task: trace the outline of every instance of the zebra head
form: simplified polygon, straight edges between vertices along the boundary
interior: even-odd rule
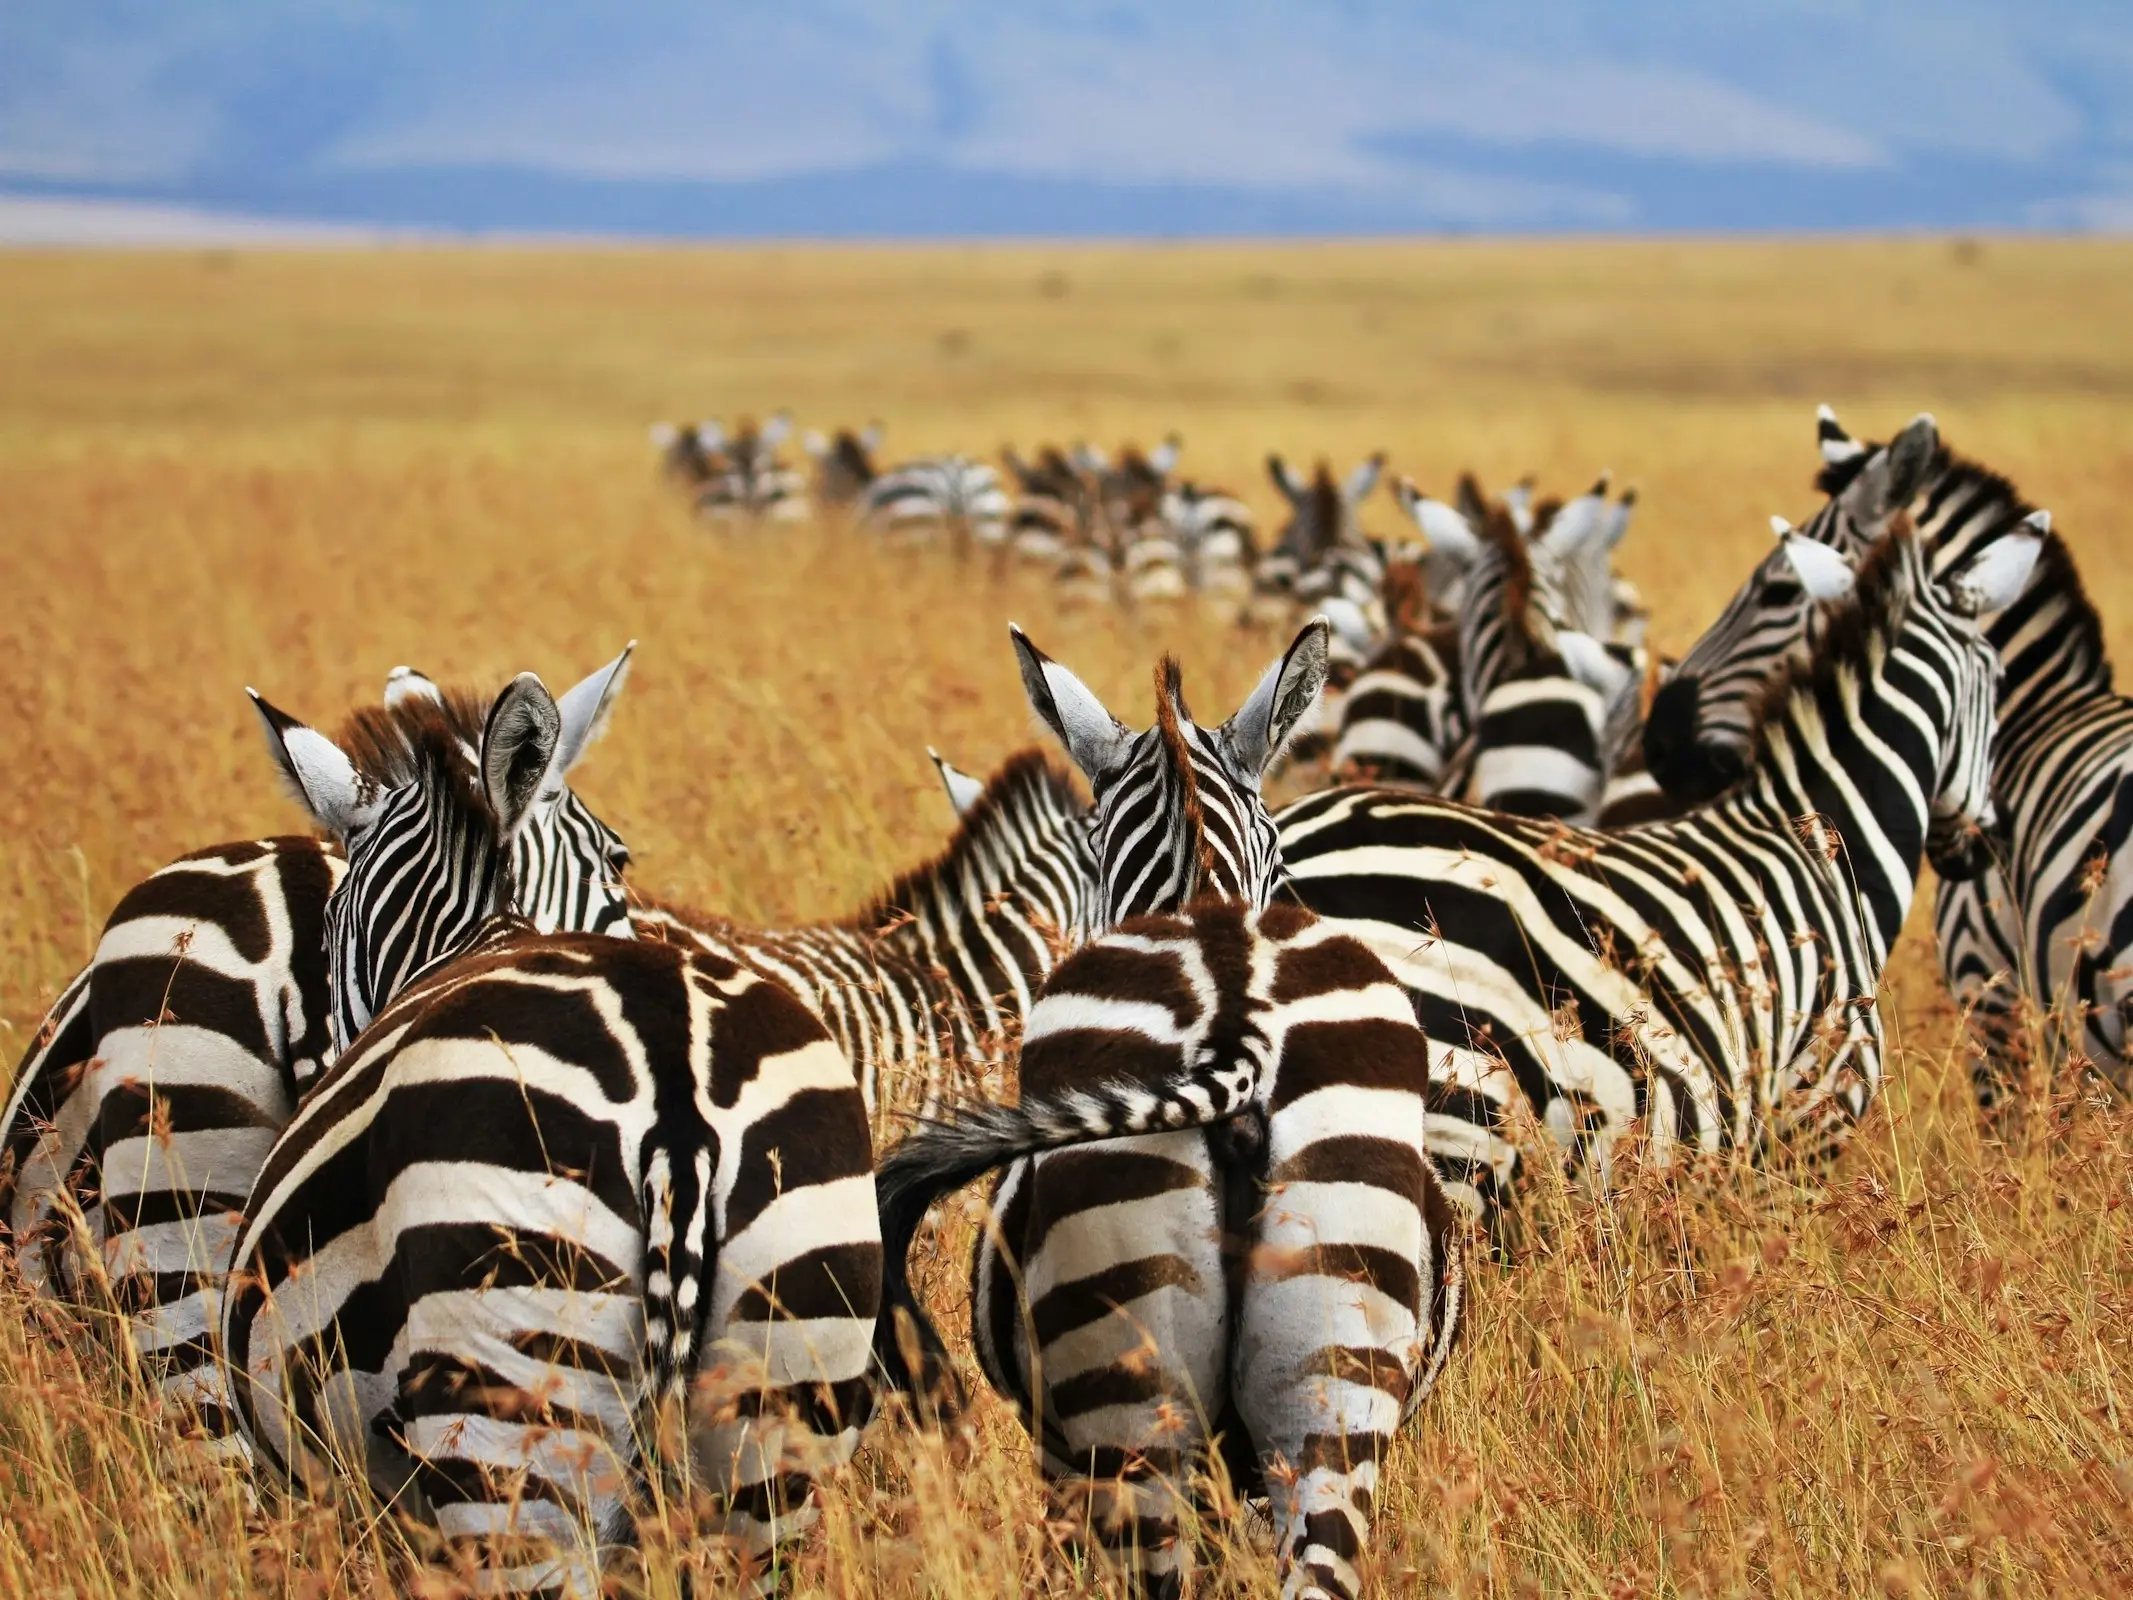
[[[1361,542],[1358,509],[1376,487],[1386,459],[1381,451],[1356,466],[1344,481],[1337,484],[1326,461],[1320,460],[1311,478],[1305,479],[1277,453],[1267,457],[1268,474],[1290,504],[1290,514],[1275,547],[1301,570],[1308,570],[1337,546]]]
[[[1823,626],[1823,638],[1766,688],[1753,737],[1765,741],[1767,727],[1800,685],[1821,678],[1837,689],[1813,720],[1824,728],[1847,718],[1859,724],[1846,739],[1870,739],[1897,751],[1920,735],[1937,742],[1935,774],[1926,801],[1925,857],[1941,877],[1954,880],[1975,876],[1992,860],[1998,828],[1991,781],[2001,661],[1979,620],[2017,597],[2042,551],[2050,519],[2040,511],[2024,529],[1993,542],[1950,571],[1934,574],[1932,548],[1900,513],[1863,559],[1855,560],[1795,531],[1784,532],[1780,548]],[[1882,723],[1863,714],[1860,679],[1878,675],[1903,714]]]
[[[1783,542],[1757,568],[1655,696],[1645,728],[1645,760],[1654,779],[1672,796],[1701,803],[1732,787],[1746,772],[1755,714],[1775,670],[1803,639],[1814,602]],[[1948,461],[1932,416],[1919,415],[1885,446],[1873,449],[1849,438],[1824,406],[1819,421],[1824,469],[1816,482],[1831,498],[1797,534],[1855,561],[1877,542],[1897,514],[1930,490]]]
[[[1229,721],[1210,731],[1195,724],[1183,701],[1178,664],[1167,657],[1156,670],[1157,725],[1138,734],[1123,726],[1079,679],[1036,647],[1019,628],[1010,628],[1026,691],[1035,710],[1092,785],[1100,889],[1096,914],[1099,930],[1134,916],[1172,912],[1203,895],[1237,899],[1259,907],[1271,900],[1284,875],[1278,839],[1261,794],[1261,778],[1316,700],[1327,675],[1328,624],[1313,617]]]
[[[250,691],[284,781],[320,826],[343,842],[350,865],[326,906],[326,934],[334,1048],[343,1049],[381,1008],[419,974],[462,950],[487,918],[513,910],[544,930],[594,931],[629,937],[628,907],[621,879],[629,851],[569,787],[567,774],[601,731],[627,671],[627,651],[555,701],[534,675],[522,674],[486,710],[464,695],[445,693],[419,674],[396,670],[382,710],[356,712],[339,743],[298,722]]]

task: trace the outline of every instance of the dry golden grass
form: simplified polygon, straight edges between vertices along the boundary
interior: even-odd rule
[[[1244,490],[1270,515],[1260,455],[1392,451],[1395,466],[1441,488],[1468,463],[1498,483],[1532,466],[1565,489],[1607,464],[1646,492],[1624,563],[1655,602],[1661,641],[1685,642],[1763,547],[1766,512],[1807,510],[1814,400],[1877,432],[1922,408],[2059,514],[2124,651],[2133,605],[2117,534],[2133,482],[2133,250],[2109,243],[1636,244],[0,257],[0,638],[12,667],[0,718],[0,1042],[16,1054],[125,886],[182,849],[292,826],[238,690],[248,682],[315,720],[372,697],[395,661],[481,684],[528,666],[565,682],[639,637],[639,670],[580,787],[634,845],[644,885],[748,917],[832,914],[938,843],[947,820],[922,747],[981,770],[1030,736],[1002,625],[1010,615],[1137,715],[1157,650],[1176,646],[1203,712],[1232,703],[1278,642],[1220,624],[1056,617],[1045,590],[811,531],[717,538],[696,530],[655,481],[642,427],[654,417],[794,406],[806,422],[887,420],[891,452],[1184,431],[1190,471]],[[2066,1594],[2133,1590],[2133,1274],[2127,1117],[2071,1097],[2010,1143],[1979,1138],[1926,941],[1913,934],[1891,983],[1900,1044],[1887,1106],[1827,1181],[1630,1186],[1608,1207],[1543,1196],[1548,1244],[1516,1268],[1480,1267],[1468,1340],[1392,1468],[1378,1529],[1382,1587],[1397,1594]],[[248,1512],[232,1486],[194,1472],[107,1351],[10,1294],[0,1332],[0,1592],[81,1595],[390,1592],[393,1545],[357,1503]],[[1082,1581],[1050,1546],[1018,1430],[990,1406],[970,1463],[877,1434],[800,1564],[801,1593],[969,1596]],[[1260,1558],[1230,1546],[1223,1592],[1271,1593]],[[671,1592],[674,1546],[655,1536],[645,1569],[654,1592]],[[933,1260],[927,1278],[944,1304],[956,1274]]]

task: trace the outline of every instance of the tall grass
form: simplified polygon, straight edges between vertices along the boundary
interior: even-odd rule
[[[241,685],[316,721],[375,695],[393,663],[486,685],[526,666],[566,683],[638,637],[638,669],[580,787],[631,842],[646,887],[744,917],[833,915],[939,844],[949,822],[923,747],[980,771],[1031,737],[1003,627],[1011,615],[1118,707],[1145,711],[1152,658],[1176,648],[1197,710],[1226,712],[1283,641],[1209,616],[1062,615],[1045,587],[817,529],[706,535],[656,484],[641,427],[655,416],[795,405],[808,422],[888,420],[891,451],[1184,430],[1188,468],[1273,508],[1258,457],[1391,449],[1395,465],[1438,487],[1469,462],[1499,483],[1533,466],[1567,489],[1604,464],[1646,491],[1623,560],[1655,602],[1661,643],[1685,643],[1763,547],[1763,513],[1806,509],[1814,399],[1879,433],[1922,408],[2059,515],[2118,639],[2133,613],[2118,531],[2133,476],[2133,259],[2122,245],[1986,242],[1976,254],[1912,244],[1109,250],[0,257],[0,751],[0,1046],[17,1055],[124,887],[183,849],[299,824],[277,793]],[[1388,1471],[1377,1544],[1380,1582],[1393,1594],[2046,1594],[2133,1591],[2133,1240],[2128,1115],[2056,1078],[2003,1130],[1980,1131],[1921,919],[1882,998],[1895,1034],[1888,1099],[1826,1176],[1630,1174],[1605,1204],[1542,1189],[1519,1263],[1478,1267],[1469,1337]],[[90,1596],[453,1592],[458,1576],[409,1563],[410,1534],[361,1495],[263,1505],[189,1458],[113,1340],[7,1290],[0,1317],[0,1592]],[[956,1445],[878,1428],[796,1560],[800,1594],[964,1596],[1091,1585],[1043,1500],[1020,1429],[989,1399]],[[686,1497],[661,1504],[617,1584],[664,1596],[705,1553]],[[1271,1593],[1271,1568],[1241,1522],[1204,1529],[1212,1593]],[[973,1219],[962,1210],[920,1248],[923,1288],[954,1328]]]

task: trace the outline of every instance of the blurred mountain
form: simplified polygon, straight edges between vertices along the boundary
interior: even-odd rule
[[[2101,0],[1732,0],[1545,0],[1452,13],[1368,0],[1279,5],[1042,3],[1009,8],[951,0],[869,5],[803,0],[763,9],[645,0],[633,6],[396,0],[88,0],[0,10],[0,189],[24,199],[120,202],[377,227],[704,235],[1273,234],[1431,230],[2133,227],[2133,7]]]

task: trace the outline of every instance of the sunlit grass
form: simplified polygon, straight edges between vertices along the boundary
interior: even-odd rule
[[[1202,715],[1226,713],[1282,641],[1209,617],[1060,616],[1047,588],[809,528],[717,537],[697,530],[656,480],[643,426],[655,417],[795,406],[805,423],[887,421],[890,451],[1184,432],[1187,471],[1243,491],[1271,518],[1260,456],[1392,452],[1393,465],[1440,489],[1468,463],[1499,484],[1531,467],[1570,490],[1605,465],[1644,491],[1623,561],[1654,602],[1660,643],[1685,643],[1765,544],[1764,513],[1809,509],[1814,400],[1879,433],[1921,409],[2058,514],[2118,640],[2133,618],[2120,531],[2133,481],[2133,250],[2113,244],[1908,244],[1507,246],[108,257],[0,257],[0,749],[0,1043],[17,1055],[121,890],[175,853],[214,841],[292,827],[240,691],[247,682],[313,721],[375,696],[395,662],[486,685],[528,666],[560,685],[640,639],[635,675],[579,786],[631,843],[646,887],[741,917],[831,916],[938,846],[949,821],[924,746],[980,771],[1032,737],[1003,626],[1011,616],[1133,718],[1148,716],[1150,662],[1174,647]],[[1885,1003],[1898,1023],[1888,1101],[1827,1180],[1632,1178],[1607,1206],[1544,1193],[1520,1264],[1479,1267],[1468,1338],[1389,1472],[1377,1539],[1382,1583],[1396,1594],[2060,1594],[2133,1589],[2133,1239],[2127,1117],[2069,1097],[1983,1139],[1918,918]],[[11,1296],[0,1327],[0,1593],[208,1595],[403,1592],[402,1539],[360,1500],[264,1507],[191,1465],[109,1344]],[[962,1452],[877,1430],[797,1560],[801,1593],[976,1596],[1085,1583],[1050,1526],[1019,1427],[988,1401]],[[958,1216],[947,1249],[921,1244],[921,1281],[954,1327],[972,1223]],[[618,1577],[666,1595],[693,1546],[677,1513]],[[1221,1592],[1271,1593],[1270,1569],[1237,1529],[1207,1531]]]

